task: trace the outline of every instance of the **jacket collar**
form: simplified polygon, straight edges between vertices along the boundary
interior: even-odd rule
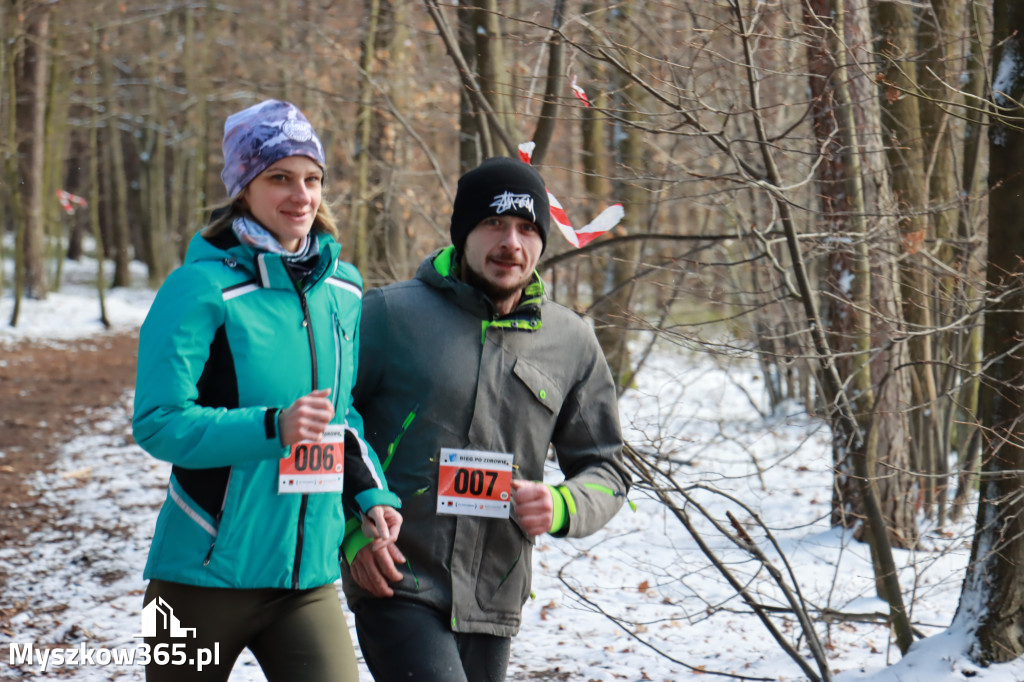
[[[285,289],[294,290],[295,286],[281,255],[259,251],[241,243],[232,231],[227,230],[210,239],[205,238],[202,234],[196,234],[190,243],[185,259],[186,263],[206,261],[219,261],[231,268],[239,268],[250,274],[262,288]],[[305,288],[311,288],[332,274],[337,267],[341,246],[328,235],[319,234],[320,254],[319,260],[307,281],[311,283]]]
[[[494,304],[484,293],[458,278],[458,264],[454,262],[454,245],[434,252],[422,262],[416,274],[416,278],[437,289],[447,292],[457,305],[481,318],[482,322],[482,341],[485,337],[487,329],[496,327],[517,331],[535,331],[541,327],[541,311],[545,293],[545,287],[539,273],[534,271],[531,282],[524,288],[523,294],[516,308],[506,316],[498,317]]]

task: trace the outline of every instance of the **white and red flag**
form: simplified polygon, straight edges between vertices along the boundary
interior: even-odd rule
[[[615,227],[624,216],[624,210],[621,204],[615,204],[607,208],[589,223],[578,229],[573,227],[562,205],[551,192],[547,190],[550,207],[550,215],[567,241],[578,248],[584,246],[599,236]],[[531,163],[532,155],[535,146],[534,142],[530,141],[518,145],[520,159],[526,163]]]
[[[64,211],[68,214],[74,214],[76,206],[85,207],[87,206],[87,202],[84,198],[61,189],[56,190],[56,195]]]
[[[574,74],[571,81],[571,88],[576,98],[580,100],[586,108],[590,106],[589,99],[582,87],[579,86],[577,82],[577,78]]]

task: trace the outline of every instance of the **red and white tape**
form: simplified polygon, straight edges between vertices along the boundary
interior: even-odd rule
[[[76,206],[85,207],[87,206],[87,202],[84,198],[61,189],[56,190],[56,195],[64,211],[68,214],[74,214]]]
[[[549,201],[551,217],[559,228],[562,234],[569,243],[578,248],[584,246],[599,236],[615,227],[624,218],[624,210],[621,204],[615,204],[605,209],[593,220],[577,230],[573,227],[563,207],[556,197],[548,189],[547,193]],[[520,159],[526,163],[531,163],[532,154],[536,144],[532,141],[520,144],[518,148]]]

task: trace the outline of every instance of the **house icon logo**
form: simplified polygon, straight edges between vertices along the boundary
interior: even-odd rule
[[[173,609],[162,597],[155,597],[143,609],[141,615],[142,632],[132,636],[135,638],[156,637],[159,631],[166,631],[171,638],[196,637],[196,628],[182,628],[178,618],[174,616]]]

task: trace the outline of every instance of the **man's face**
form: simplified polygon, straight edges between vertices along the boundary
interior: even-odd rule
[[[508,314],[518,302],[522,289],[529,283],[543,248],[543,243],[539,230],[535,224],[524,218],[506,215],[489,217],[480,222],[467,236],[463,252],[463,279],[487,294],[496,305],[500,314]]]

